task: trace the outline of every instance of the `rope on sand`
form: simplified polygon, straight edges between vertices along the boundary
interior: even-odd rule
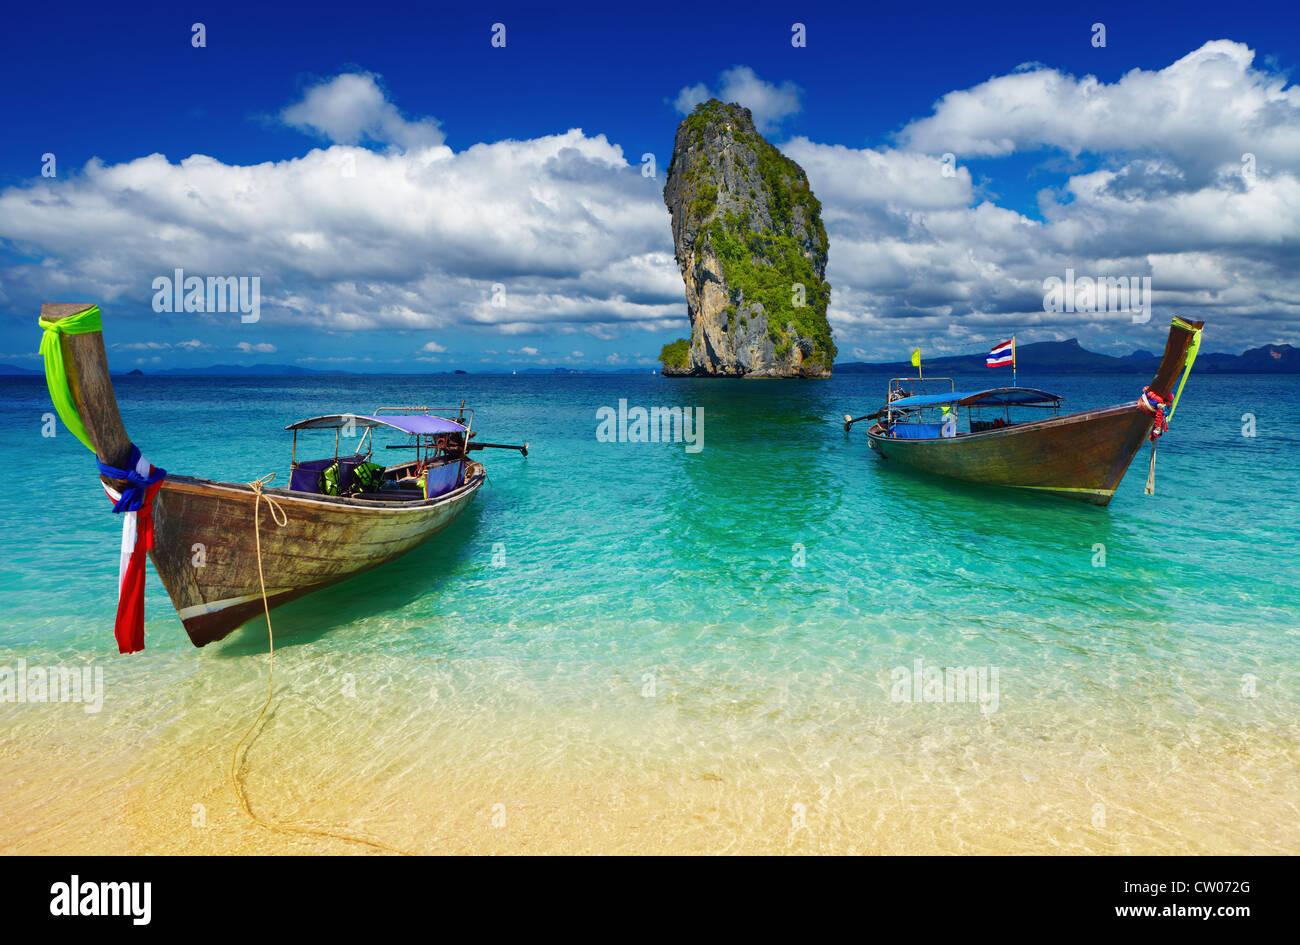
[[[232,754],[230,777],[232,787],[243,811],[259,826],[277,831],[326,837],[363,845],[395,854],[409,856],[413,854],[382,842],[306,826],[276,823],[261,818],[252,810],[238,775],[238,764],[241,748],[262,720],[271,703],[274,689],[274,641],[263,572],[260,544],[260,503],[265,500],[273,520],[279,528],[287,524],[287,515],[273,497],[263,492],[263,487],[275,479],[275,472],[248,483],[254,493],[254,525],[259,579],[268,628],[268,643],[270,662],[267,697],[258,715],[237,743]]]

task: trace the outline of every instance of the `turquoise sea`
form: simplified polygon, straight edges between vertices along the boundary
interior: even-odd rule
[[[817,382],[672,380],[651,376],[123,377],[115,381],[126,428],[150,460],[172,472],[240,482],[288,470],[291,420],[392,404],[469,402],[482,440],[531,443],[530,456],[487,451],[488,481],[466,514],[430,544],[394,564],[274,611],[277,697],[243,769],[252,804],[268,818],[337,826],[421,851],[1300,852],[1300,515],[1300,404],[1295,377],[1192,375],[1158,457],[1155,496],[1143,496],[1148,451],[1142,450],[1109,508],[952,484],[887,466],[868,450],[864,424],[846,436],[840,422],[878,407],[888,377],[848,374]],[[260,707],[267,680],[265,620],[200,651],[191,647],[155,574],[149,573],[145,653],[119,657],[112,632],[120,526],[99,486],[90,454],[65,430],[42,438],[42,415],[51,411],[42,379],[0,379],[0,438],[12,484],[4,492],[0,665],[102,666],[104,707],[0,702],[0,850],[348,850],[338,841],[287,839],[248,827],[225,782],[231,747]],[[629,405],[703,408],[705,445],[598,442],[597,410]],[[996,671],[996,703],[903,701],[896,680],[922,665]],[[1147,378],[1073,375],[1019,379],[1065,396],[1069,411],[1134,399]]]

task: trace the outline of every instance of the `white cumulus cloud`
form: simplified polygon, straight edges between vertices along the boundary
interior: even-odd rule
[[[1171,156],[1193,177],[1191,184],[1201,183],[1219,166],[1241,167],[1244,152],[1254,154],[1258,163],[1277,169],[1300,167],[1300,87],[1288,85],[1285,73],[1254,67],[1255,52],[1241,42],[1210,41],[1161,70],[1133,69],[1111,84],[1090,76],[1078,78],[1038,64],[1025,71],[995,77],[971,88],[949,92],[936,103],[933,114],[905,126],[899,140],[910,148],[933,153],[953,152],[959,156],[997,156],[1044,147],[1058,148],[1073,155],[1084,152]]]
[[[660,182],[645,178],[606,137],[574,129],[561,134],[475,145],[458,153],[446,147],[381,153],[342,144],[310,151],[301,157],[243,167],[198,154],[173,162],[158,153],[111,165],[94,158],[82,170],[57,179],[39,179],[0,191],[0,235],[37,261],[10,265],[0,286],[0,302],[16,310],[71,293],[136,308],[149,305],[152,280],[179,268],[197,276],[260,276],[261,319],[270,326],[299,322],[337,331],[467,328],[501,334],[634,328],[686,316]],[[190,319],[225,323],[231,315],[191,314]]]
[[[338,144],[355,145],[367,140],[404,149],[421,149],[443,144],[444,136],[436,120],[429,118],[412,121],[405,119],[395,105],[388,101],[375,75],[368,73],[346,73],[311,86],[300,101],[284,109],[279,115],[286,124]]]
[[[714,97],[726,103],[735,103],[748,108],[751,112],[757,129],[764,134],[774,131],[789,117],[800,112],[802,91],[796,84],[788,80],[777,85],[763,80],[748,66],[739,65],[721,73],[715,92],[703,83],[685,87],[680,90],[673,103],[679,113],[688,114],[700,103]]]

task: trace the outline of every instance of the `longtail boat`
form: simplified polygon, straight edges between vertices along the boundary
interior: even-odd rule
[[[52,400],[67,428],[95,453],[103,483],[115,510],[125,515],[116,633],[122,653],[143,649],[143,561],[147,551],[193,644],[199,647],[220,639],[263,611],[384,564],[429,541],[462,513],[485,481],[485,468],[469,454],[487,448],[512,449],[527,455],[527,446],[473,442],[473,410],[461,404],[435,416],[436,408],[379,408],[371,413],[318,416],[287,425],[293,436],[288,488],[269,487],[270,476],[250,483],[221,482],[167,473],[144,460],[123,427],[108,368],[97,306],[49,303],[41,308],[42,348]],[[298,436],[303,431],[334,432],[334,452],[319,459],[298,460]],[[376,431],[396,431],[410,439],[388,449],[409,450],[394,464],[373,463]],[[340,446],[354,435],[361,439],[341,455]]]
[[[930,386],[947,383],[948,391],[919,392],[923,378],[891,378],[884,406],[866,417],[845,418],[845,431],[861,420],[875,420],[868,430],[869,445],[881,458],[928,473],[973,483],[1048,493],[1103,506],[1108,504],[1142,444],[1149,440],[1153,444],[1146,492],[1154,490],[1155,446],[1173,414],[1197,353],[1204,322],[1174,317],[1163,356],[1153,380],[1135,401],[1103,408],[1061,415],[1061,396],[1033,388],[1008,387],[958,392],[950,378],[929,378]],[[1049,411],[1050,416],[1019,420],[1011,410]]]

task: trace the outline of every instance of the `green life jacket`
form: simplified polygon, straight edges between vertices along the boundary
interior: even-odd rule
[[[359,492],[370,493],[379,491],[383,482],[384,469],[382,465],[367,462],[359,465],[353,471],[352,489]]]
[[[347,491],[368,493],[379,491],[383,482],[384,466],[373,463],[362,463],[353,468],[351,480]],[[323,494],[333,496],[342,495],[339,477],[339,464],[335,461],[320,473],[318,479],[318,489]]]
[[[322,494],[333,496],[339,496],[339,465],[336,461],[321,471],[318,477],[318,491]]]

